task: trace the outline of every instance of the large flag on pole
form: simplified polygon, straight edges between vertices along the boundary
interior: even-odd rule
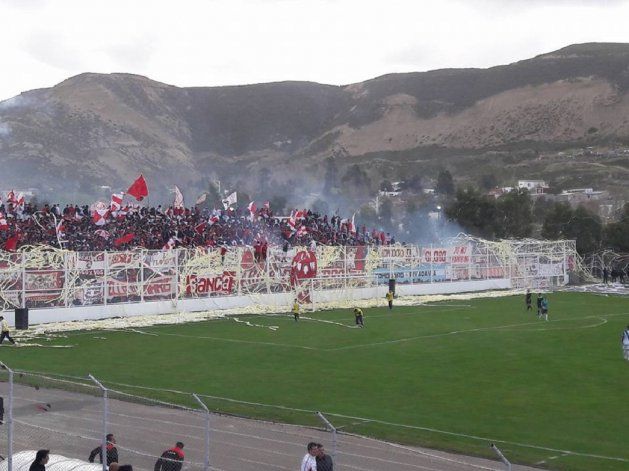
[[[237,203],[237,192],[233,192],[228,196],[224,199],[222,201],[223,204],[225,209],[227,209],[232,205]]]
[[[146,182],[142,174],[132,184],[127,191],[127,193],[134,197],[137,201],[141,201],[149,194]]]
[[[177,186],[175,186],[174,188],[175,198],[174,196],[173,208],[176,209],[184,209],[184,198],[181,192]]]

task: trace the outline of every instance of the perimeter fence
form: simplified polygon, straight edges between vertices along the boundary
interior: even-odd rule
[[[372,471],[393,470],[408,471],[420,469],[443,470],[500,470],[512,465],[495,460],[496,454],[520,462],[541,462],[558,453],[578,458],[581,463],[591,461],[594,470],[602,462],[629,463],[626,459],[600,456],[483,436],[395,422],[270,404],[264,404],[208,395],[110,382],[92,376],[83,378],[24,371],[14,371],[0,361],[0,397],[4,399],[3,423],[0,427],[0,454],[8,463],[7,470],[13,471],[11,460],[13,455],[22,451],[46,448],[54,453],[87,461],[91,454],[99,462],[99,449],[105,447],[105,456],[110,456],[114,439],[118,463],[133,465],[134,469],[170,471],[169,460],[159,462],[162,453],[181,441],[185,444],[182,471],[205,471],[296,470],[309,441],[322,443],[333,459],[335,470],[363,470]],[[428,447],[451,448],[480,458],[450,454],[411,445],[418,443]],[[112,444],[105,438],[113,433]],[[386,442],[373,437],[386,437]]]
[[[368,470],[417,469],[418,460],[430,461],[454,469],[502,469],[500,463],[477,464],[442,454],[367,438],[384,432],[401,442],[417,441],[419,430],[404,430],[396,425],[359,418],[276,405],[260,404],[206,395],[106,382],[94,377],[80,378],[12,370],[3,364],[0,370],[0,396],[4,399],[3,424],[0,428],[0,453],[8,462],[8,470],[12,471],[11,456],[26,450],[45,448],[62,455],[87,461],[91,454],[96,463],[100,462],[100,449],[105,448],[105,456],[113,458],[111,448],[115,446],[119,464],[132,464],[135,470],[174,469],[156,466],[163,452],[174,447],[176,442],[183,442],[185,455],[182,470],[187,471],[237,471],[267,469],[288,470],[297,469],[309,441],[322,443],[333,460],[335,470],[364,469]],[[487,443],[478,443],[478,455],[488,455]],[[433,434],[427,429],[424,434]]]

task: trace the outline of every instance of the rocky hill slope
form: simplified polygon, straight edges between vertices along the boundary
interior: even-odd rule
[[[629,44],[585,44],[572,46],[517,63],[485,69],[446,69],[420,73],[394,74],[342,87],[303,82],[287,82],[227,87],[179,88],[130,74],[80,74],[48,89],[32,90],[0,103],[0,187],[38,187],[43,193],[88,198],[98,194],[101,184],[123,189],[137,173],[143,172],[157,193],[165,195],[167,187],[177,183],[192,192],[203,188],[210,177],[250,183],[249,191],[255,192],[256,177],[263,167],[278,181],[299,175],[317,182],[323,174],[323,160],[333,154],[341,167],[357,162],[374,164],[367,169],[394,168],[439,157],[439,166],[447,166],[450,159],[493,152],[556,149],[623,143],[629,139]]]

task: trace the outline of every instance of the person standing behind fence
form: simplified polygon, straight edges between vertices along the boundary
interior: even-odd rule
[[[113,434],[107,434],[106,437],[106,460],[108,467],[111,463],[118,462],[118,451],[115,445],[116,441]],[[93,463],[96,456],[98,455],[101,463],[103,462],[102,455],[102,449],[100,444],[99,446],[93,449],[90,454],[88,460],[91,463]]]
[[[3,316],[0,316],[0,329],[1,327],[0,343],[1,345],[5,338],[6,338],[15,346],[15,342],[10,335],[10,331],[8,323],[4,318]]]
[[[527,288],[525,299],[527,311],[533,310],[532,309],[532,295],[529,288],[528,290]]]
[[[156,462],[154,467],[154,471],[180,471],[182,467],[184,459],[184,451],[183,453],[184,444],[178,441],[174,447],[163,452],[160,458]]]
[[[310,442],[307,446],[307,452],[302,460],[300,471],[317,471],[317,465],[316,458],[319,453],[319,448],[315,442]]]
[[[45,465],[49,462],[49,450],[45,449],[42,449],[37,451],[35,459],[29,468],[29,471],[45,471],[46,469]]]
[[[323,444],[318,444],[318,454],[316,457],[317,471],[333,471],[333,464],[332,457],[326,454]]]
[[[621,336],[621,344],[623,351],[623,355],[625,360],[629,361],[629,324],[626,329],[623,332]]]

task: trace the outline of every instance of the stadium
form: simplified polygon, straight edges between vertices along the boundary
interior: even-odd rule
[[[629,302],[629,1],[293,0],[84,1],[0,0],[2,71],[0,93],[0,471],[629,471]]]
[[[5,315],[15,309],[17,326],[26,313],[33,327],[14,332],[19,348],[2,344],[2,396],[4,400],[3,454],[31,462],[33,444],[44,442],[64,459],[84,459],[106,434],[114,432],[121,461],[150,469],[164,449],[179,441],[186,443],[184,469],[293,469],[291,464],[306,441],[324,442],[338,469],[502,469],[509,462],[554,469],[623,469],[622,430],[608,425],[625,400],[616,380],[610,383],[614,364],[622,362],[611,340],[626,320],[625,298],[570,286],[570,282],[589,278],[572,241],[488,241],[461,235],[438,246],[386,245],[283,247],[271,245],[265,257],[256,256],[254,247],[176,248],[158,251],[80,252],[37,246],[3,254],[2,289]],[[527,288],[550,299],[550,317],[545,321],[526,309],[523,293]],[[365,329],[356,329],[352,309],[358,307],[365,313]],[[299,304],[299,322],[292,319],[293,303]],[[606,397],[605,405],[590,403],[592,397]],[[393,291],[392,310],[384,296]]]

